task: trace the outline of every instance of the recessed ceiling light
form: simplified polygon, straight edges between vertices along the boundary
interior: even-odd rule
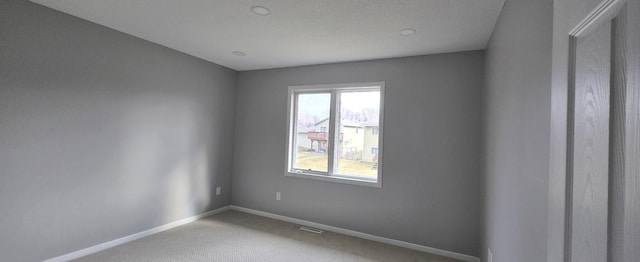
[[[400,34],[404,36],[409,36],[415,34],[417,31],[414,29],[402,29],[404,30],[400,30]]]
[[[261,6],[254,6],[249,9],[254,13],[258,15],[265,16],[270,14],[270,10],[268,8]]]
[[[234,51],[231,53],[237,56],[246,56],[246,53],[245,53],[241,51]]]

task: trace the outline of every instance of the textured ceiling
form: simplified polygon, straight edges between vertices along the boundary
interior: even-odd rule
[[[504,0],[245,0],[31,0],[46,6],[183,52],[237,70],[248,70],[387,58],[460,51],[484,49],[500,13]],[[260,16],[250,12],[250,7],[258,5],[268,7],[272,13],[267,16]],[[401,36],[399,31],[406,28],[416,29],[417,33],[411,36]],[[247,56],[235,56],[234,51],[244,52]]]

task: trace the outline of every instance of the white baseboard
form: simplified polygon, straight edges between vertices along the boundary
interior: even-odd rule
[[[213,215],[230,209],[230,205],[213,210],[204,213],[176,221],[157,227],[120,238],[90,247],[70,253],[43,261],[46,262],[64,262],[82,257],[94,253],[119,245],[152,235],[164,231],[198,220],[205,217]]]
[[[154,228],[110,241],[70,253],[43,261],[46,262],[64,262],[75,259],[132,241],[180,226],[230,209],[238,211],[293,223],[351,236],[415,250],[452,258],[469,262],[480,262],[479,258],[454,252],[429,247],[397,240],[382,237],[346,229],[294,218],[242,207],[230,205],[206,212],[201,214],[176,221]]]
[[[232,205],[229,207],[233,210],[270,218],[284,221],[305,226],[307,226],[333,232],[351,236],[383,243],[415,250],[460,260],[470,262],[480,262],[479,258],[463,254],[420,245],[383,237],[373,235],[360,232],[337,227],[322,224],[304,220],[284,216],[252,209]]]

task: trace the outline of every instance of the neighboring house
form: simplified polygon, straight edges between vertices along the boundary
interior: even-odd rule
[[[329,118],[326,118],[320,121],[315,124],[314,125],[314,131],[317,132],[328,132],[329,126]]]
[[[341,128],[342,140],[340,144],[341,148],[340,149],[341,157],[349,159],[362,160],[362,156],[364,137],[364,131],[363,127],[359,124],[355,122],[347,120],[341,120]]]
[[[327,147],[328,143],[329,118],[326,118],[316,123],[313,127],[313,131],[308,132],[308,138],[311,142],[311,150],[318,152],[326,152]]]
[[[312,126],[306,127],[298,127],[296,137],[297,147],[304,151],[309,151],[324,152],[328,141],[328,132],[329,124],[328,117],[318,122]]]
[[[379,124],[377,119],[374,119],[361,124],[364,128],[364,140],[363,153],[362,160],[366,162],[377,162],[378,151],[379,147],[378,143],[379,139]]]
[[[357,123],[352,121],[344,120],[341,122],[340,135],[340,156],[344,158],[361,160],[362,158],[364,135],[364,128]],[[328,139],[329,119],[326,118],[309,127],[304,127],[298,128],[297,135],[297,146],[303,150],[308,151],[325,152],[328,144]]]
[[[313,132],[315,127],[311,126],[313,127],[299,127],[297,128],[296,141],[297,147],[305,151],[310,150],[311,146],[311,141],[308,137],[308,132]]]

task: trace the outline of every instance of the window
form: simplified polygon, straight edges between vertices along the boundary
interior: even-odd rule
[[[375,187],[381,187],[381,179],[384,82],[363,83],[301,86],[289,86],[288,129],[286,168],[284,175]],[[311,130],[305,133],[298,130]]]

